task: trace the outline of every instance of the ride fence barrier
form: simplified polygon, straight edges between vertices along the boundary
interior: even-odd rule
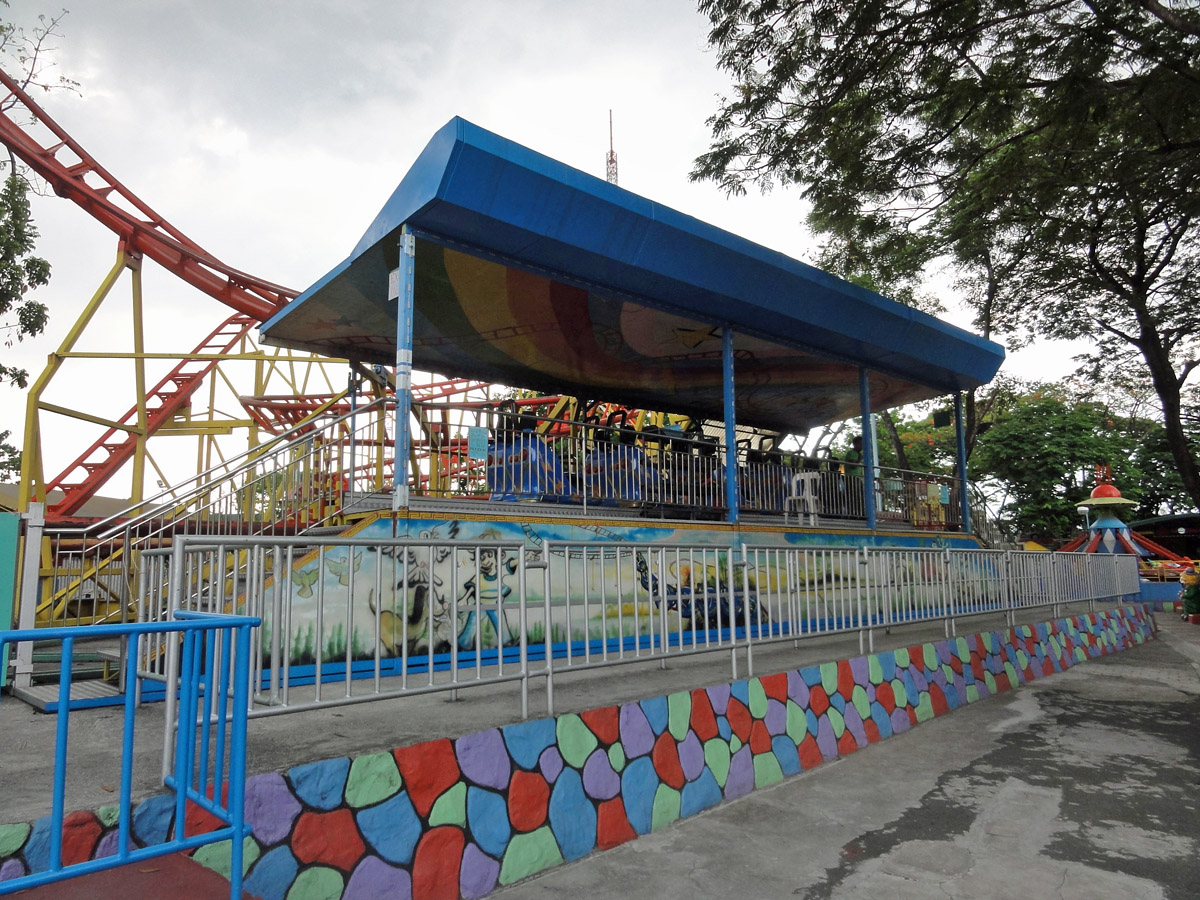
[[[0,895],[226,840],[231,841],[231,898],[241,899],[242,844],[249,830],[244,818],[247,707],[250,655],[250,629],[260,624],[255,618],[176,610],[171,621],[99,625],[84,629],[68,627],[0,631],[0,647],[32,641],[61,643],[61,661],[46,869],[0,882]],[[129,640],[121,751],[117,843],[111,856],[64,865],[63,852],[65,804],[71,712],[69,698],[76,643],[109,639]],[[167,707],[163,758],[171,762],[163,782],[174,794],[174,832],[169,841],[137,848],[132,839],[132,790],[137,699],[135,663],[144,640],[153,637],[173,648],[157,675],[176,687],[167,693],[179,701]],[[188,835],[188,807],[198,807],[223,824],[213,830]]]
[[[957,618],[999,613],[1010,626],[1022,610],[1085,601],[1094,602],[1139,593],[1136,559],[1124,556],[979,550],[547,541],[535,549],[518,542],[384,539],[181,536],[169,550],[147,551],[141,619],[155,622],[176,608],[250,615],[262,621],[252,635],[250,717],[519,681],[522,718],[528,716],[530,680],[546,678],[548,712],[553,712],[555,673],[680,657],[714,651],[729,652],[732,677],[737,678],[741,652],[751,676],[756,645],[842,633],[858,633],[860,652],[874,651],[875,631],[917,623],[942,622],[947,637],[955,633]],[[171,649],[147,642],[137,669],[140,680],[159,678],[157,658]]]

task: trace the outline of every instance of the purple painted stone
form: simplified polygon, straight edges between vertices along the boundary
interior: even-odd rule
[[[404,869],[391,866],[378,857],[369,855],[360,862],[351,875],[341,900],[373,900],[380,897],[386,897],[390,900],[411,900],[411,875]]]
[[[940,663],[945,664],[950,664],[953,653],[948,641],[943,640],[935,642],[935,649]]]
[[[953,686],[953,688],[957,693],[960,705],[966,705],[968,701],[967,699],[966,684],[962,675],[956,674]]]
[[[777,736],[785,733],[787,719],[786,706],[778,700],[771,698],[767,700],[767,709],[764,718],[764,722],[770,735]]]
[[[977,635],[971,633],[966,639],[969,651],[976,652],[979,648]]]
[[[729,684],[719,684],[706,689],[715,714],[719,716],[725,714],[731,693],[731,688]]]
[[[119,844],[119,830],[115,828],[103,835],[97,845],[93,855],[94,859],[106,858],[114,855],[118,852]],[[127,849],[133,850],[137,846],[131,836],[127,843]]]
[[[487,855],[475,843],[469,843],[463,855],[460,873],[460,891],[463,897],[469,900],[482,897],[493,891],[497,884],[500,871],[500,863]]]
[[[857,710],[853,705],[848,705],[845,710],[844,715],[844,719],[846,728],[852,735],[860,748],[867,746],[868,740],[862,719]]]
[[[259,841],[268,846],[283,840],[291,831],[294,822],[301,812],[301,805],[289,788],[281,773],[267,773],[247,779],[245,791],[245,820],[251,826],[253,834]]]
[[[911,726],[910,720],[906,711],[898,708],[891,713],[891,719],[893,734],[897,734],[907,731]]]
[[[583,768],[583,785],[585,793],[591,798],[601,800],[607,800],[619,795],[621,788],[621,779],[613,769],[606,750],[597,747],[587,759]]]
[[[0,882],[9,880],[24,876],[27,873],[24,865],[19,859],[11,858],[0,866]]]
[[[869,663],[867,657],[861,656],[849,660],[849,665],[856,684],[864,686],[870,682],[869,673]]]
[[[705,762],[703,747],[695,733],[690,729],[684,740],[678,744],[678,755],[685,779],[690,782],[698,778],[704,770]]]
[[[543,751],[539,759],[539,766],[542,774],[550,785],[554,783],[564,767],[564,762],[560,752],[557,748],[552,746]]]
[[[838,757],[837,741],[831,723],[826,715],[819,716],[817,734],[816,738],[818,747],[824,759],[829,761]]]
[[[807,708],[810,693],[809,688],[797,670],[791,670],[787,672],[788,694],[788,698],[794,702],[803,709]]]
[[[914,664],[909,667],[909,671],[912,676],[918,692],[924,692],[928,690],[928,682],[920,668]]]
[[[744,795],[753,790],[755,781],[752,754],[748,745],[738,750],[732,757],[724,791],[726,799],[733,799]]]
[[[465,736],[455,741],[455,750],[460,768],[464,776],[477,785],[503,790],[508,786],[511,769],[510,759],[500,731],[495,728]]]
[[[620,736],[623,750],[627,758],[630,759],[647,754],[652,750],[656,738],[644,712],[638,703],[629,703],[621,707],[619,717]]]
[[[874,702],[876,699],[876,688],[874,684],[869,683],[865,686],[868,702]]]
[[[944,692],[947,687],[947,680],[943,671],[940,668],[934,671],[931,683],[937,684]]]

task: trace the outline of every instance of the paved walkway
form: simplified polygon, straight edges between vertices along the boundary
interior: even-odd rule
[[[1160,613],[1161,640],[1086,664],[936,719],[896,737],[623,846],[551,871],[496,893],[497,900],[533,900],[555,897],[655,900],[680,897],[827,900],[906,900],[1007,898],[1081,900],[1192,900],[1200,895],[1200,628]]]

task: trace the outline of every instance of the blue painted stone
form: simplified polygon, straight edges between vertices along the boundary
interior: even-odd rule
[[[595,807],[585,794],[580,773],[570,768],[563,770],[555,784],[549,803],[549,819],[552,831],[566,860],[575,860],[587,855],[595,848],[597,830],[597,815]]]
[[[641,706],[636,703],[627,703],[620,708],[619,719],[619,731],[623,751],[628,760],[650,753],[654,745],[655,735]]]
[[[836,692],[831,696],[829,697],[830,705],[840,713],[844,713],[846,709],[846,700],[840,693]]]
[[[915,707],[918,705],[920,700],[918,687],[913,677],[911,670],[906,670],[903,674],[903,682],[905,685],[908,701],[908,705]]]
[[[749,707],[749,688],[748,681],[743,679],[732,683],[730,686],[731,696],[739,701],[744,705]]]
[[[31,873],[46,872],[49,868],[50,817],[46,816],[35,821],[22,853]]]
[[[561,753],[555,745],[543,751],[539,759],[539,767],[543,776],[552,785],[565,766]]]
[[[298,872],[298,864],[288,846],[284,845],[271,850],[258,859],[244,881],[244,890],[251,895],[266,900],[284,900]]]
[[[810,666],[799,669],[799,675],[808,687],[813,687],[821,684],[821,679],[820,668],[816,666]]]
[[[877,656],[881,671],[882,677],[884,681],[890,681],[895,678],[896,666],[894,653],[890,651],[886,651],[878,654]]]
[[[792,741],[787,735],[780,735],[772,739],[772,750],[778,760],[784,775],[788,776],[798,774],[801,770],[801,766],[796,745]]]
[[[680,813],[682,817],[689,817],[705,809],[715,806],[722,801],[722,793],[712,772],[706,768],[697,780],[684,785],[682,791]]]
[[[807,733],[815,735],[817,733],[819,725],[818,718],[814,712],[810,709],[805,709]]]
[[[732,729],[726,717],[723,715],[717,718],[717,723],[718,731],[723,740],[729,741],[732,735]]]
[[[472,835],[482,850],[496,858],[502,857],[508,845],[512,832],[505,799],[501,795],[491,791],[472,786],[467,791],[467,815]]]
[[[389,900],[409,900],[411,896],[411,877],[408,871],[390,865],[375,856],[366,856],[355,868],[350,876],[341,900],[374,900],[385,897]]]
[[[288,771],[287,776],[297,797],[305,804],[319,810],[332,810],[341,805],[346,781],[350,767],[350,760],[345,757],[328,760],[298,766]]]
[[[666,729],[669,718],[669,709],[666,697],[661,696],[640,701],[640,705],[655,735],[659,735]]]
[[[651,831],[654,796],[660,782],[650,758],[643,757],[633,761],[626,767],[621,776],[622,799],[629,822],[637,833],[646,834]]]
[[[753,790],[755,782],[755,777],[752,754],[749,746],[744,746],[732,755],[729,772],[724,789],[724,794],[727,799],[733,799],[746,794]]]
[[[503,731],[504,742],[513,761],[524,770],[533,770],[538,764],[540,755],[548,747],[556,743],[556,727],[554,719],[541,719],[539,720],[519,723],[505,727]]]
[[[133,832],[137,839],[144,845],[160,844],[166,841],[173,820],[175,800],[169,795],[156,795],[139,804],[132,817]]]
[[[355,817],[364,839],[381,857],[392,863],[407,864],[412,861],[414,849],[422,832],[422,825],[405,790],[379,804],[358,811]]]
[[[871,717],[879,731],[881,738],[887,738],[891,736],[893,732],[891,719],[881,703],[873,702],[871,706]]]

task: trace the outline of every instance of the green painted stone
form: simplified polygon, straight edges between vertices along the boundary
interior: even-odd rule
[[[924,662],[926,670],[931,672],[936,670],[940,666],[936,649],[932,643],[925,643],[923,646],[923,652]]]
[[[882,669],[877,654],[871,654],[868,658],[869,679],[870,683],[877,685],[881,684],[883,680]]]
[[[681,793],[665,784],[660,784],[657,790],[653,801],[651,830],[656,831],[679,819],[681,804]]]
[[[1029,658],[1027,654],[1024,650],[1017,650],[1017,663],[1020,668],[1025,668],[1029,662]]]
[[[918,722],[923,722],[933,718],[935,714],[932,704],[929,691],[921,692],[919,701],[915,709],[916,715]]]
[[[681,741],[686,737],[690,726],[691,706],[691,694],[685,690],[668,695],[668,730],[677,741]]]
[[[719,737],[707,741],[704,745],[704,754],[706,765],[712,773],[719,787],[723,789],[729,772],[731,756],[729,744]]]
[[[943,664],[941,667],[943,675],[948,683],[952,685],[955,679],[955,673],[951,665],[947,664]]]
[[[756,788],[762,788],[782,781],[783,773],[777,757],[772,753],[760,753],[754,757],[755,784]]]
[[[563,863],[563,858],[550,827],[546,825],[526,834],[517,834],[512,837],[504,854],[499,879],[500,884],[507,885]]]
[[[835,708],[830,707],[826,714],[832,727],[835,738],[840,740],[845,730],[845,723],[843,715]]]
[[[997,689],[995,680],[991,672],[985,672],[985,683],[990,693],[994,695]]]
[[[969,662],[970,658],[970,649],[967,641],[963,636],[956,639],[957,654],[961,662]]]
[[[967,702],[971,703],[979,701],[979,692],[976,684],[973,683],[966,686],[966,694]]]
[[[729,747],[731,754],[736,753],[743,746],[742,742],[737,735],[731,735],[729,743]]]
[[[0,826],[0,859],[14,855],[24,844],[31,831],[31,826],[26,823]]]
[[[226,840],[200,847],[193,855],[193,859],[208,868],[217,872],[227,879],[230,877],[232,869],[231,851],[232,841]],[[252,836],[246,836],[243,841],[243,876],[260,855],[260,849],[258,844]]]
[[[788,737],[798,746],[807,734],[807,717],[804,710],[792,700],[788,700],[786,706],[786,732]]]
[[[869,719],[871,715],[871,708],[867,693],[864,687],[860,685],[856,685],[853,690],[852,695],[852,702],[861,719],[865,721]]]
[[[466,825],[466,808],[467,784],[461,780],[437,798],[430,812],[429,821],[430,828],[442,825],[453,825],[462,827]]]
[[[314,866],[301,872],[287,891],[286,900],[340,900],[345,886],[342,875],[335,869],[323,866]]]
[[[1081,662],[1086,661],[1087,657],[1086,651],[1080,646],[1075,647],[1074,655],[1076,660]]]
[[[622,772],[626,764],[626,758],[621,743],[618,741],[610,746],[608,752],[609,761],[614,771],[618,773]]]
[[[598,739],[578,715],[569,714],[558,717],[556,732],[559,750],[566,763],[574,768],[581,769],[589,756],[598,744]]]
[[[402,780],[393,755],[385,752],[357,757],[352,762],[348,776],[344,793],[346,804],[352,808],[362,808],[374,805],[398,793],[402,785]]]
[[[906,668],[910,665],[910,656],[907,648],[899,648],[893,651],[897,668],[901,669]]]
[[[767,697],[765,691],[762,686],[760,679],[754,678],[749,681],[749,709],[753,717],[760,719],[766,717],[767,707]]]
[[[1050,648],[1056,658],[1061,659],[1063,651],[1063,647],[1056,634],[1049,637]]]
[[[984,648],[988,653],[992,653],[996,651],[996,642],[994,636],[991,632],[984,632],[983,637]]]
[[[1016,687],[1019,683],[1018,673],[1016,668],[1010,662],[1005,662],[1004,667],[1009,679],[1009,682],[1012,687]]]
[[[902,679],[893,679],[891,685],[893,692],[895,705],[898,707],[904,707],[908,705],[908,700],[907,689]]]
[[[820,665],[821,686],[828,695],[832,696],[838,690],[838,672],[836,663],[824,663]]]
[[[110,804],[100,807],[96,812],[97,817],[104,827],[111,827],[117,824],[119,819],[120,808],[118,804]],[[5,855],[0,852],[0,856]]]

